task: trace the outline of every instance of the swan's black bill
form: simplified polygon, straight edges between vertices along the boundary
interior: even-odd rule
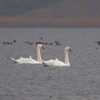
[[[69,50],[70,52],[74,52],[70,49]]]

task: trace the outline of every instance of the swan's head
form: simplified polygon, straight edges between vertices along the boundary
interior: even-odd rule
[[[72,51],[70,47],[65,47],[65,51],[69,51],[72,52]]]
[[[37,46],[42,49],[44,49],[44,45],[42,44],[38,44]]]

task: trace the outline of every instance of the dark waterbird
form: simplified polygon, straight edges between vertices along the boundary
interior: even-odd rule
[[[100,41],[95,41],[95,44],[96,42],[99,46],[100,45]]]
[[[33,45],[33,42],[28,42],[29,45]]]
[[[4,40],[3,44],[6,45],[7,44]]]
[[[59,41],[54,41],[56,45],[61,45]]]
[[[27,41],[24,42],[28,44],[30,45],[33,45],[33,42]]]
[[[16,43],[16,40],[13,40],[14,43]]]
[[[38,44],[50,45],[52,45],[52,43],[44,42],[36,42],[36,46]]]
[[[5,42],[4,40],[3,44],[5,45],[9,44],[10,45],[14,44],[11,42],[7,42],[9,41]]]
[[[7,44],[12,45],[14,43],[10,42],[7,42]]]
[[[41,42],[36,42],[35,44],[37,45],[38,44],[44,44]]]
[[[40,40],[43,40],[43,37],[40,37]]]

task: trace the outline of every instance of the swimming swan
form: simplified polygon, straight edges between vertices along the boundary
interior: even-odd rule
[[[15,63],[24,64],[42,64],[41,50],[42,49],[44,48],[44,45],[40,44],[37,44],[37,61],[33,59],[32,59],[31,55],[29,58],[25,58],[21,57],[18,59],[11,58]]]
[[[61,67],[66,66],[70,66],[69,57],[68,53],[70,52],[68,51],[71,51],[70,47],[65,47],[65,63],[59,60],[58,58],[52,59],[45,61],[42,60],[43,65],[46,66],[60,66]]]

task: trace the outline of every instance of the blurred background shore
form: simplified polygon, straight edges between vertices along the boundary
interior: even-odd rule
[[[100,27],[100,4],[99,6],[100,2],[99,0],[73,0],[41,0],[20,0],[9,0],[9,3],[8,0],[0,0],[0,27]]]

